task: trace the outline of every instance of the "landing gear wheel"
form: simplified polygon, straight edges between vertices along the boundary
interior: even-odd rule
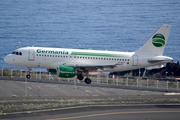
[[[79,75],[78,74],[77,79],[82,80],[85,78],[81,75]]]
[[[32,69],[33,68],[28,68],[28,72],[26,76],[27,79],[30,79],[31,77],[30,73]]]
[[[30,79],[31,75],[30,77],[30,74],[27,74],[26,77],[28,79]]]
[[[85,78],[85,83],[87,84],[91,84],[91,78],[90,80],[87,76],[87,78]]]

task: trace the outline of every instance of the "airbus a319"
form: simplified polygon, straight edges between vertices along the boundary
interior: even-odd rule
[[[88,75],[90,71],[107,71],[111,72],[118,71],[124,71],[131,70],[153,66],[160,65],[168,62],[172,62],[173,58],[167,56],[163,56],[163,54],[168,38],[171,29],[171,25],[164,24],[154,33],[146,43],[137,50],[133,52],[106,51],[104,50],[89,50],[75,49],[59,48],[37,47],[25,47],[17,49],[10,54],[4,57],[4,61],[9,64],[17,66],[23,66],[28,68],[28,73],[26,76],[29,80],[31,76],[30,72],[32,68],[47,68],[49,72],[56,72],[59,77],[65,78],[69,78],[77,76],[77,79],[86,81],[84,82],[90,85],[91,81]],[[83,77],[86,75],[86,78]]]

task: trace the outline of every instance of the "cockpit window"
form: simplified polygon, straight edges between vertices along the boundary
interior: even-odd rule
[[[14,52],[16,51],[12,52],[12,54],[17,55],[22,55],[22,52]]]
[[[12,54],[15,54],[17,52],[12,52]]]

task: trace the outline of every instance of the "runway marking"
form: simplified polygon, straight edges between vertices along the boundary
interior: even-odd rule
[[[3,86],[0,86],[0,88],[11,95],[13,95],[13,94],[6,90],[1,87]]]
[[[158,111],[143,111],[129,112],[112,112],[106,113],[96,114],[92,114],[79,116],[69,117],[62,118],[46,119],[49,120],[67,120],[76,119],[85,118],[92,117],[105,116],[110,115],[125,114],[132,114],[147,113],[164,113],[162,112],[166,113],[170,113],[174,112],[175,113],[179,113],[180,111],[180,110],[166,110],[162,111],[164,110],[160,110]]]
[[[96,92],[102,95],[106,96],[106,94],[102,92],[98,91],[100,90],[95,90]]]
[[[85,90],[85,92],[89,93],[93,93],[89,90]]]
[[[107,92],[111,91],[114,92],[120,96],[121,95],[118,90],[117,90],[110,88],[108,90],[106,89],[101,89],[104,91],[109,91]]]
[[[75,90],[79,91],[79,93],[83,95],[84,93],[85,96],[89,96],[89,95],[82,91],[78,89]]]
[[[11,83],[11,84],[19,89],[24,92],[26,92],[26,90],[24,90],[19,87],[13,83]],[[32,95],[30,93],[27,94]]]
[[[23,90],[19,87],[13,83],[11,83],[11,84],[19,89],[24,92],[26,91],[24,90]]]
[[[70,96],[72,95],[63,90],[58,87],[56,88],[58,89],[69,96]]]
[[[164,95],[180,95],[180,93],[164,93]]]
[[[54,96],[54,95],[41,87],[37,85],[36,85],[38,88],[43,90],[53,96]]]

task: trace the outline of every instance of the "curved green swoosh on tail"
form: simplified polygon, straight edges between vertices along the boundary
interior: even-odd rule
[[[155,34],[152,38],[152,42],[155,47],[163,47],[165,44],[165,37],[161,34]]]

